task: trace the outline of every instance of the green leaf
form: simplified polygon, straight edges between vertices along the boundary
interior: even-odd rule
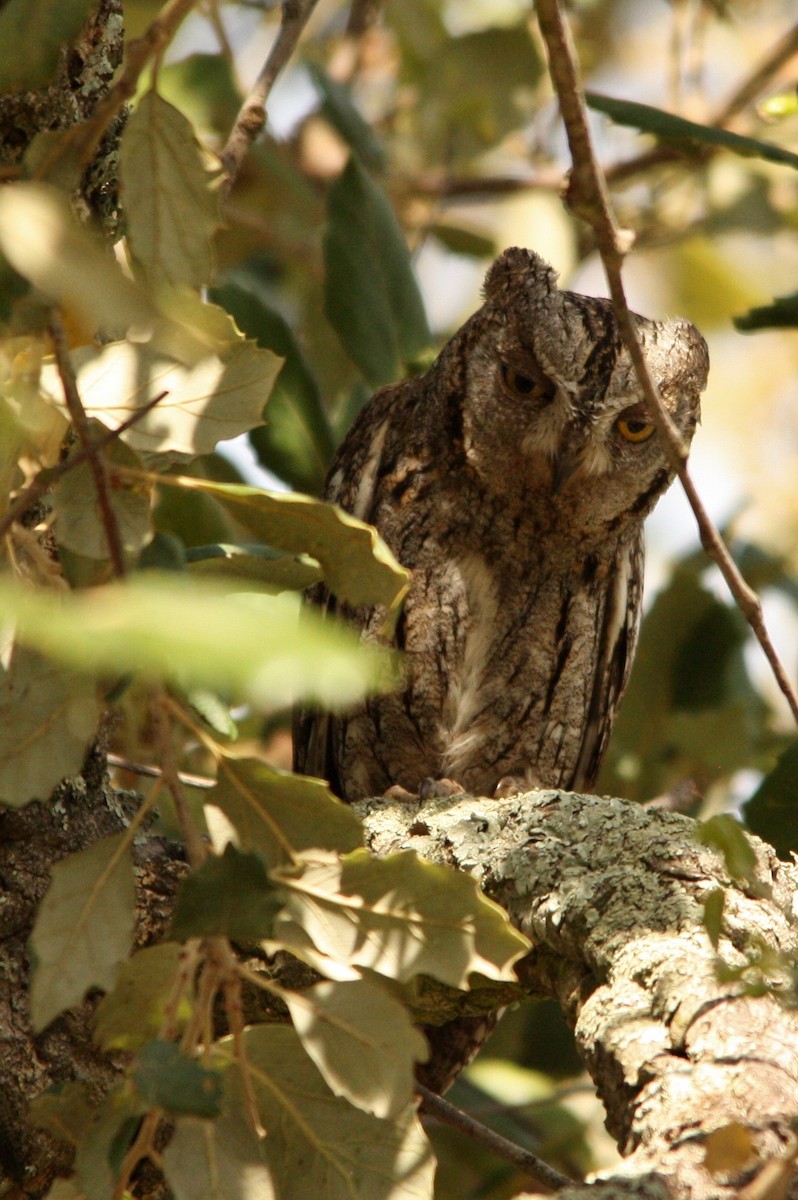
[[[197,1060],[185,1056],[174,1042],[154,1041],[144,1045],[137,1055],[132,1068],[132,1080],[147,1108],[159,1107],[172,1114],[209,1118],[218,1115],[221,1106],[222,1090],[222,1078],[218,1071],[205,1068]]]
[[[428,1059],[427,1042],[413,1025],[405,1007],[382,989],[364,979],[340,982],[322,982],[302,993],[288,993],[285,998],[296,1030],[305,1049],[334,1093],[345,1097],[358,1108],[382,1118],[396,1117],[412,1103],[414,1089],[414,1063]]]
[[[186,284],[197,289],[209,281],[213,267],[212,235],[220,223],[217,170],[210,168],[209,155],[200,147],[190,121],[152,89],[142,97],[122,133],[119,154],[120,185],[125,209],[127,241],[134,264],[148,288],[164,284]]]
[[[505,912],[482,893],[471,876],[421,861],[411,850],[379,859],[371,858],[365,850],[357,850],[342,860],[317,856],[306,864],[301,874],[277,870],[272,877],[286,886],[287,902],[275,925],[275,938],[300,952],[306,950],[308,937],[320,954],[344,966],[365,968],[401,982],[423,973],[454,987],[465,988],[472,972],[492,980],[515,981],[513,966],[529,949],[529,941],[510,925]]]
[[[31,1017],[34,1030],[40,1031],[63,1010],[80,1003],[90,988],[112,989],[116,981],[120,965],[128,956],[132,943],[135,920],[135,890],[126,833],[105,838],[57,863],[52,870],[52,881],[40,905],[30,940],[35,960],[31,990]]]
[[[121,1085],[104,1097],[91,1122],[83,1130],[76,1156],[77,1179],[86,1200],[106,1200],[113,1195],[127,1150],[136,1134],[143,1111],[140,1101],[128,1086]]]
[[[234,335],[231,323],[231,339],[223,354],[207,353],[190,368],[163,354],[154,344],[122,341],[99,347],[85,345],[70,355],[76,371],[78,390],[87,414],[113,429],[158,396],[164,396],[156,406],[120,436],[135,451],[194,457],[212,451],[219,441],[243,434],[260,423],[263,406],[282,363],[271,351],[262,350]],[[43,391],[59,409],[64,406],[63,391],[55,364],[43,367],[41,382]]]
[[[326,272],[325,311],[347,352],[372,386],[380,386],[400,377],[402,363],[414,360],[431,340],[423,303],[412,269],[404,236],[385,196],[353,156],[341,176],[331,186],[328,197],[328,223],[324,238],[324,256]]]
[[[123,330],[135,322],[146,328],[153,326],[157,314],[143,291],[125,275],[115,259],[86,228],[78,224],[65,197],[51,186],[31,182],[19,182],[4,186],[0,192],[0,248],[13,267],[46,295],[75,311],[91,331],[101,327]],[[63,404],[63,391],[59,379],[54,382],[55,395]],[[7,9],[0,11],[1,20]]]
[[[161,96],[176,106],[201,130],[212,131],[226,138],[235,120],[241,105],[241,97],[237,89],[232,62],[218,53],[194,53],[159,68],[158,89]]]
[[[181,687],[200,686],[238,691],[259,708],[285,707],[305,697],[326,707],[348,706],[370,690],[393,686],[393,656],[376,648],[362,645],[351,630],[307,612],[299,623],[297,597],[233,594],[209,581],[141,573],[121,582],[67,594],[27,589],[0,581],[0,616],[16,620],[19,640],[80,671],[121,674],[128,670],[174,681]]]
[[[45,1092],[36,1097],[31,1101],[28,1118],[32,1125],[46,1130],[58,1139],[77,1146],[94,1114],[88,1085],[84,1082],[68,1081],[64,1083],[54,1084]]]
[[[309,63],[307,69],[322,98],[321,113],[355,153],[362,164],[371,171],[380,172],[386,167],[386,157],[384,149],[372,126],[365,120],[355,105],[347,88],[333,79],[319,64]]]
[[[304,851],[312,848],[346,852],[362,845],[362,827],[350,808],[338,801],[321,781],[277,770],[258,760],[227,757],[220,762],[217,786],[208,796],[208,803],[218,806],[235,827],[243,848],[257,850],[269,866],[290,862]]]
[[[242,286],[233,282],[213,290],[212,298],[229,312],[246,335],[285,360],[276,381],[264,416],[265,424],[251,431],[250,440],[261,464],[298,490],[319,494],[322,490],[327,469],[335,449],[335,440],[330,421],[322,402],[318,384],[288,325],[280,315],[266,304],[255,289],[256,283],[252,280],[252,286]]]
[[[310,555],[320,563],[327,583],[332,593],[353,605],[380,604],[394,609],[405,595],[409,574],[399,564],[373,528],[332,505],[301,495],[273,494],[245,485],[215,483],[183,476],[178,479],[163,478],[163,482],[211,495],[231,513],[239,523],[262,539],[264,543],[289,553]]]
[[[54,75],[61,46],[72,41],[81,30],[96,5],[96,0],[6,0],[0,11],[0,93],[21,92],[41,86]]]
[[[109,549],[93,471],[87,461],[63,474],[53,492],[53,509],[56,522],[55,534],[58,544],[89,558],[104,559],[109,558]],[[109,502],[124,553],[133,557],[145,546],[152,536],[151,489],[149,485],[115,476],[108,489]],[[143,464],[130,447],[118,439],[102,450],[102,461],[111,472],[116,466],[141,470]]]
[[[179,966],[181,948],[177,943],[167,942],[140,950],[123,963],[115,986],[101,1001],[94,1015],[95,1039],[106,1049],[134,1050],[156,1038],[165,1018],[166,1006],[173,989]],[[188,1011],[181,1010],[179,1016],[188,1017]]]
[[[774,767],[764,778],[757,789],[743,807],[743,815],[748,828],[773,846],[780,857],[786,859],[798,848],[798,741],[795,741],[780,755]]]
[[[794,293],[787,296],[774,298],[772,305],[754,307],[742,316],[734,318],[734,325],[738,330],[746,332],[769,328],[798,328],[798,293]]]
[[[165,1175],[176,1200],[277,1200],[263,1149],[263,1141],[252,1129],[244,1103],[213,1122],[187,1118],[177,1119],[174,1133],[162,1156]]]
[[[245,546],[217,544],[209,546],[192,547],[185,553],[191,574],[224,579],[232,591],[238,583],[242,590],[255,584],[261,589],[274,593],[290,590],[300,591],[322,580],[322,572],[317,563],[286,555],[277,555],[267,547],[257,545]]]
[[[705,898],[703,904],[703,923],[714,949],[718,949],[722,929],[725,900],[725,890],[721,888],[714,888]]]
[[[294,1031],[288,1027],[259,1027],[248,1030],[245,1035],[247,1060],[261,1120],[268,1133],[261,1143],[280,1200],[306,1200],[313,1196],[329,1200],[432,1200],[434,1160],[412,1104],[391,1120],[381,1120],[359,1110],[334,1095],[304,1051]],[[229,1068],[231,1093],[240,1111],[244,1107],[237,1067]]]
[[[180,942],[192,937],[223,936],[241,940],[259,940],[271,937],[275,916],[285,902],[281,891],[271,883],[263,863],[256,853],[242,853],[229,843],[221,855],[210,855],[205,863],[182,881],[176,898],[170,934]]]
[[[719,851],[723,857],[728,873],[735,879],[752,880],[756,862],[756,856],[747,835],[738,821],[729,814],[719,814],[699,824],[696,833],[698,841]]]
[[[430,226],[429,232],[433,235],[451,252],[469,257],[482,258],[495,257],[497,250],[496,243],[494,239],[478,231],[459,224],[448,222],[436,222]]]
[[[589,107],[610,117],[615,123],[632,127],[668,140],[697,142],[701,145],[720,147],[745,157],[757,157],[765,160],[798,168],[798,155],[766,141],[742,136],[714,126],[702,125],[651,106],[630,101],[620,100],[588,91],[584,96]]]
[[[0,742],[0,804],[20,808],[35,798],[46,799],[63,778],[78,774],[98,725],[101,711],[92,681],[42,657],[34,650],[17,643],[6,666],[0,659],[0,726],[3,732]]]

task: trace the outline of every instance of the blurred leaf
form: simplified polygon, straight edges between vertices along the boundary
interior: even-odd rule
[[[109,991],[115,984],[120,965],[127,957],[131,949],[135,919],[135,896],[133,874],[125,833],[109,836],[53,865],[51,883],[38,910],[30,941],[35,960],[30,999],[32,1025],[39,1032],[62,1011],[81,1002],[89,988],[96,987]]]
[[[183,879],[176,898],[172,921],[171,936],[180,941],[195,937],[222,936],[242,940],[259,940],[271,937],[275,916],[284,903],[284,896],[270,881],[261,858],[255,853],[243,853],[228,843],[222,855],[210,854],[204,864]]]
[[[735,1174],[759,1159],[750,1130],[738,1122],[732,1122],[713,1130],[707,1136],[704,1143],[704,1169],[714,1176],[725,1176],[730,1173]],[[768,1191],[765,1195],[773,1195]]]
[[[218,1115],[221,1105],[222,1079],[218,1071],[206,1069],[197,1060],[185,1056],[174,1042],[152,1041],[141,1048],[133,1064],[132,1071],[133,1082],[147,1108],[159,1107],[171,1114],[210,1118]]]
[[[754,307],[745,314],[734,318],[734,326],[741,331],[753,331],[770,328],[798,328],[798,292],[787,296],[774,298],[772,305]]]
[[[237,727],[227,704],[214,692],[208,689],[200,688],[191,688],[187,693],[187,699],[192,707],[209,727],[231,741],[235,741],[237,737]]]
[[[350,808],[335,798],[323,782],[281,771],[255,759],[225,757],[220,761],[217,786],[208,794],[208,803],[218,806],[236,828],[242,848],[257,850],[269,866],[290,862],[309,848],[346,852],[362,846],[362,827]]]
[[[610,117],[615,123],[636,128],[666,140],[686,141],[723,148],[743,157],[754,157],[798,168],[798,155],[766,141],[742,136],[714,126],[702,125],[651,106],[630,101],[619,100],[592,92],[585,92],[585,98],[589,107]]]
[[[346,351],[373,387],[388,383],[400,377],[402,363],[413,360],[431,340],[419,288],[412,271],[406,241],[387,199],[353,156],[342,174],[330,187],[328,198],[328,223],[324,238],[324,256],[326,273],[325,310]]]
[[[76,1146],[93,1116],[89,1085],[82,1081],[69,1081],[64,1083],[52,1084],[47,1091],[35,1097],[30,1103],[29,1118],[31,1125],[45,1129],[56,1137]]]
[[[138,1129],[143,1112],[141,1102],[129,1087],[122,1084],[105,1096],[96,1110],[92,1121],[83,1129],[75,1160],[78,1182],[85,1200],[108,1200],[114,1193],[126,1152]]]
[[[203,130],[226,136],[235,121],[242,100],[234,80],[232,64],[222,54],[194,53],[169,64],[160,66],[158,73],[158,90],[161,97],[175,106],[196,126]]]
[[[775,766],[765,777],[755,792],[743,806],[743,814],[747,827],[755,834],[773,846],[780,858],[789,859],[792,852],[798,849],[798,741],[795,741],[779,757]]]
[[[715,888],[706,895],[703,904],[703,923],[714,950],[718,949],[722,928],[725,903],[725,890],[721,888]]]
[[[322,569],[312,561],[286,555],[277,555],[267,547],[257,546],[218,545],[193,547],[186,553],[191,573],[224,579],[232,590],[238,580],[241,588],[257,583],[264,590],[275,593],[287,590],[300,591],[322,580]]]
[[[267,306],[254,291],[233,282],[212,290],[213,299],[229,312],[246,335],[285,360],[275,382],[264,419],[266,423],[251,432],[250,440],[261,464],[296,489],[318,494],[322,491],[326,472],[335,449],[335,441],[330,422],[321,400],[318,385],[287,324],[277,312]]]
[[[410,850],[376,860],[360,849],[340,860],[323,858],[306,863],[301,876],[277,871],[275,878],[285,883],[288,901],[275,926],[275,938],[291,946],[295,925],[301,930],[295,945],[301,949],[306,934],[321,954],[350,966],[365,968],[402,982],[425,973],[455,988],[465,988],[472,972],[493,980],[514,981],[513,964],[529,950],[528,940],[510,925],[505,912],[482,893],[470,876],[422,861]]]
[[[269,545],[290,553],[306,553],[319,561],[331,593],[352,604],[381,604],[389,608],[396,607],[404,596],[408,574],[396,561],[391,552],[373,528],[333,505],[304,496],[291,494],[272,494],[247,485],[219,484],[184,477],[169,482],[214,496],[239,522]]]
[[[352,1107],[346,1100],[335,1097],[303,1049],[295,1032],[290,1027],[262,1026],[249,1029],[245,1035],[246,1054],[261,1120],[269,1135],[261,1142],[280,1200],[308,1200],[308,1196],[338,1200],[432,1200],[434,1161],[412,1104],[391,1120],[381,1120]],[[229,1067],[233,1093],[242,1108],[237,1067]]]
[[[72,41],[81,30],[96,5],[96,0],[22,0],[6,0],[0,11],[0,93],[22,92],[39,87],[48,81],[55,73],[60,46]]]
[[[86,413],[111,428],[117,427],[139,409],[164,392],[163,400],[122,435],[122,440],[138,452],[195,456],[212,450],[218,442],[246,432],[261,422],[261,411],[282,363],[275,355],[238,338],[223,357],[209,353],[191,368],[167,357],[151,345],[127,341],[108,344],[102,347],[86,346],[74,351],[71,357],[76,370],[78,388]],[[62,386],[54,363],[42,369],[42,389],[58,408],[64,407]]]
[[[34,650],[18,644],[13,647],[9,664],[4,666],[5,656],[0,657],[0,726],[3,732],[0,742],[0,804],[20,808],[33,799],[47,799],[60,780],[80,773],[90,744],[96,732],[101,712],[92,681],[42,657]]]
[[[139,950],[123,964],[113,990],[104,996],[95,1012],[94,1029],[96,1040],[106,1049],[136,1050],[146,1043],[156,1038],[164,1020],[167,1004],[173,990],[180,963],[181,948],[176,942],[166,942]]]
[[[295,597],[229,594],[225,588],[182,576],[141,573],[120,583],[66,595],[0,585],[0,616],[17,620],[20,640],[82,671],[123,673],[128,670],[170,679],[181,685],[238,690],[258,707],[285,707],[304,697],[327,707],[347,706],[371,689],[392,686],[392,656],[371,647],[363,646],[352,631],[307,612],[299,623]]]
[[[347,88],[333,79],[319,64],[309,63],[307,69],[322,98],[321,113],[355,153],[364,167],[376,172],[382,171],[386,164],[385,151],[373,128],[363,117],[353,101]]]
[[[671,684],[670,697],[673,708],[691,711],[719,707],[727,697],[729,686],[728,669],[733,657],[737,657],[746,637],[747,628],[738,610],[716,601],[710,601],[694,618],[675,654],[671,670]]]
[[[734,879],[751,880],[756,863],[755,853],[747,836],[739,822],[729,814],[720,814],[698,824],[696,834],[698,841],[719,851],[723,858],[728,872]]]
[[[56,521],[55,534],[58,544],[89,558],[104,559],[109,557],[109,549],[93,471],[87,461],[62,475],[53,492],[53,510]],[[109,501],[124,553],[132,556],[142,549],[151,536],[151,484],[113,475],[108,488]],[[110,471],[116,466],[141,470],[143,465],[132,449],[120,440],[115,440],[101,452],[102,461]]]
[[[32,182],[7,184],[0,192],[0,247],[11,265],[46,295],[76,311],[89,329],[110,328],[121,332],[134,322],[149,328],[158,316],[145,293],[126,276],[114,258],[88,230],[77,222],[65,197],[51,186]],[[55,394],[61,399],[60,380]],[[0,20],[6,14],[7,8],[0,11]]]
[[[285,999],[295,1028],[305,1049],[334,1093],[345,1097],[358,1108],[382,1118],[397,1116],[412,1103],[414,1091],[414,1063],[427,1060],[429,1052],[425,1039],[413,1025],[405,1006],[377,986],[363,979],[343,982],[322,982],[302,993],[287,993]]]
[[[452,253],[478,258],[486,258],[495,256],[497,249],[496,243],[494,239],[467,227],[447,222],[436,222],[430,226],[430,232]]]
[[[212,235],[221,222],[218,191],[218,168],[210,167],[210,155],[202,149],[187,118],[152,89],[143,96],[123,129],[119,150],[119,180],[125,212],[127,243],[134,263],[148,287],[182,283],[198,288],[209,282],[213,266]]]
[[[212,1123],[191,1118],[179,1118],[175,1123],[175,1131],[162,1155],[165,1176],[176,1200],[276,1200],[271,1174],[266,1164],[262,1140],[252,1128],[243,1101]]]

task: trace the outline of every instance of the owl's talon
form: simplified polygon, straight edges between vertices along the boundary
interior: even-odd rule
[[[448,778],[435,779],[431,777],[425,777],[419,787],[419,796],[422,801],[439,798],[445,798],[464,793],[465,789],[457,782]]]
[[[524,792],[529,790],[529,784],[522,776],[508,775],[501,778],[493,791],[493,798],[500,799],[507,798]]]
[[[394,800],[401,802],[414,802],[419,799],[419,795],[409,791],[400,785],[395,784],[385,790],[383,794],[383,798]]]

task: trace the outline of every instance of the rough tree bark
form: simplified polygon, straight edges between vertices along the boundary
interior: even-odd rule
[[[420,808],[382,799],[359,806],[371,849],[381,854],[411,847],[425,858],[470,872],[536,946],[519,969],[526,991],[555,996],[574,1026],[578,1046],[606,1107],[607,1125],[628,1158],[605,1180],[566,1189],[563,1200],[584,1195],[731,1199],[770,1162],[769,1175],[793,1176],[784,1195],[798,1196],[798,1178],[790,1169],[794,1143],[791,1126],[798,1117],[798,1013],[771,994],[749,995],[741,983],[719,983],[716,970],[718,958],[738,968],[769,950],[791,958],[798,947],[798,868],[779,861],[770,846],[751,837],[756,856],[755,883],[730,880],[720,855],[696,842],[694,821],[619,800],[548,791],[500,801],[468,798],[427,802]],[[748,1131],[753,1154],[740,1169],[712,1174],[703,1165],[708,1136],[736,1121]],[[717,955],[702,923],[704,899],[717,888],[726,890],[723,926]]]

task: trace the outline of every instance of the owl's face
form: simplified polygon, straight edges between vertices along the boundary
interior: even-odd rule
[[[671,474],[658,431],[644,403],[629,355],[623,346],[610,302],[558,290],[554,273],[535,255],[525,250],[509,250],[492,267],[485,285],[484,332],[474,350],[464,413],[466,451],[473,466],[484,479],[492,479],[497,491],[512,489],[550,493],[561,504],[576,505],[604,523],[633,505],[643,516],[666,486]],[[703,338],[688,321],[657,322],[635,317],[647,362],[665,403],[685,442],[689,444],[699,417],[699,396],[707,380],[708,356]]]

